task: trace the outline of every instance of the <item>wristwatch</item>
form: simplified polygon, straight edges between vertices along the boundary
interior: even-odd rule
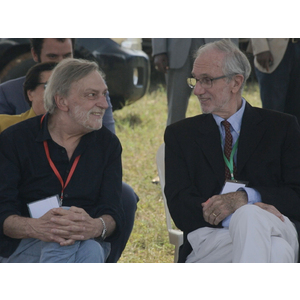
[[[107,229],[105,222],[102,217],[98,218],[100,219],[103,225],[103,229],[101,234],[100,239],[104,241],[106,237]]]

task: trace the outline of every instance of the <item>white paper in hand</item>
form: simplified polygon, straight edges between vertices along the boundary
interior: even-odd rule
[[[221,194],[226,194],[231,192],[235,192],[240,188],[242,188],[246,186],[248,184],[244,182],[232,181],[226,181],[222,191]]]
[[[39,218],[42,216],[51,209],[53,208],[57,208],[60,206],[59,203],[59,196],[57,195],[51,197],[33,202],[27,204],[31,218]]]

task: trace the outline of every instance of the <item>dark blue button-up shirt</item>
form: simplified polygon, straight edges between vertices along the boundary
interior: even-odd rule
[[[75,158],[80,154],[81,156],[72,178],[64,191],[63,205],[83,208],[91,217],[95,218],[105,214],[112,216],[116,222],[117,226],[116,231],[110,238],[116,237],[123,227],[124,215],[121,203],[122,177],[121,155],[122,147],[117,137],[104,127],[99,130],[90,132],[82,137],[70,161],[65,149],[52,140],[47,127],[48,114],[40,125],[41,116],[26,120],[10,127],[0,135],[0,256],[6,257],[12,254],[21,240],[11,239],[3,234],[3,222],[10,215],[30,216],[27,207],[28,203],[61,193],[62,187],[59,180],[51,168],[46,156],[43,144],[44,139],[48,141],[50,156],[64,181],[65,181]]]

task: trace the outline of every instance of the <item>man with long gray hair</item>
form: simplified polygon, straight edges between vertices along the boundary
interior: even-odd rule
[[[203,114],[183,120],[167,127],[165,134],[165,173],[166,179],[165,192],[170,212],[175,223],[184,233],[184,242],[179,254],[179,262],[298,262],[298,236],[294,225],[299,225],[300,217],[300,129],[295,117],[285,114],[253,107],[242,97],[242,91],[251,69],[247,57],[230,41],[224,40],[208,44],[199,49],[193,66],[192,77],[188,79],[188,85],[192,88],[200,103]]]
[[[2,175],[0,181],[0,254],[2,262],[104,262],[110,253],[110,242],[119,236],[124,224],[124,215],[121,202],[122,184],[121,145],[117,137],[102,125],[103,116],[108,106],[106,99],[107,87],[96,63],[83,60],[65,59],[58,64],[49,80],[45,93],[45,107],[48,113],[17,124],[4,131],[0,137],[0,171]]]

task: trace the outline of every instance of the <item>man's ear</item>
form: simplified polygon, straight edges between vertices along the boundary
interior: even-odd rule
[[[32,103],[33,99],[32,101],[33,98],[32,93],[34,91],[30,90],[27,90],[27,94],[28,98]]]
[[[31,48],[31,52],[33,59],[35,62],[39,62],[38,56],[35,52],[33,48]]]
[[[234,75],[232,79],[233,80],[233,84],[232,91],[233,93],[237,93],[239,92],[244,81],[244,76],[240,74],[236,74],[238,75]]]
[[[66,98],[60,95],[56,95],[55,96],[54,95],[55,101],[57,108],[61,110],[66,112],[70,110],[69,109],[68,102]]]

